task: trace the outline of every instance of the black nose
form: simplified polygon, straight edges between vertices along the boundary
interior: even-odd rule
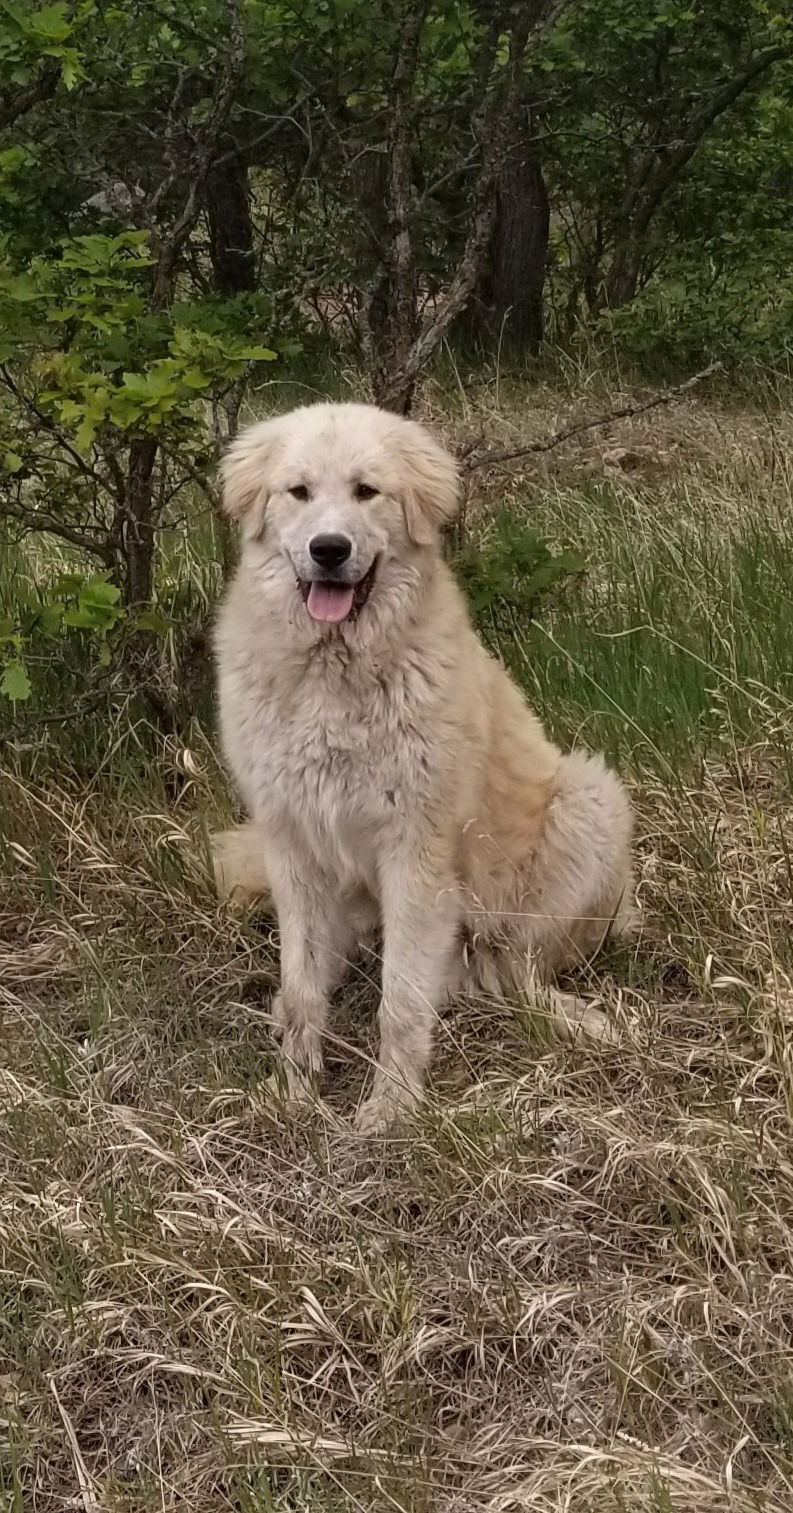
[[[309,543],[309,549],[312,559],[324,569],[333,570],[338,568],[347,561],[351,554],[352,544],[348,537],[340,534],[329,533],[314,536]]]

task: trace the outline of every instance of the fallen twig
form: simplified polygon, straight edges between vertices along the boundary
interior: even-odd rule
[[[469,472],[483,467],[498,466],[527,456],[546,453],[578,435],[599,428],[607,427],[617,420],[634,417],[656,408],[667,405],[722,370],[723,364],[718,360],[679,384],[659,392],[645,400],[626,404],[602,415],[581,421],[554,433],[550,437],[514,447],[497,450],[493,449],[477,454],[471,451],[459,459],[462,471]]]

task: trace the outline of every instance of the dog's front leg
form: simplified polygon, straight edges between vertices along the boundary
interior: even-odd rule
[[[439,845],[432,854],[405,847],[382,868],[381,883],[384,938],[381,1006],[379,1012],[380,1052],[371,1095],[358,1112],[357,1127],[368,1134],[388,1127],[419,1100],[431,1051],[434,1022],[447,986],[460,923],[460,905],[450,855]]]
[[[313,877],[309,883],[305,879],[312,869],[306,867],[304,875],[298,875],[291,860],[278,866],[273,879],[281,948],[281,987],[272,1012],[282,1031],[281,1052],[290,1096],[302,1097],[310,1090],[311,1082],[322,1070],[322,1037],[331,995],[343,979],[352,946],[351,932],[336,897],[337,890],[331,880]]]

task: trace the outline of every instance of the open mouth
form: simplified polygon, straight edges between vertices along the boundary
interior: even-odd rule
[[[374,581],[378,559],[375,559],[367,573],[355,584],[346,584],[333,580],[297,580],[300,592],[311,618],[319,623],[334,624],[356,620],[367,601]]]

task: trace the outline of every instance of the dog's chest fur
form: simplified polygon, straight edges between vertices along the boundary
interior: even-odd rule
[[[279,661],[238,666],[233,677],[239,695],[226,700],[224,723],[225,744],[245,796],[255,816],[301,834],[312,852],[333,872],[349,876],[354,871],[370,882],[371,858],[387,834],[404,831],[417,811],[431,803],[443,780],[438,757],[438,710],[443,701],[438,676],[417,650],[406,647],[385,665],[348,655],[342,643],[337,649],[322,645],[306,663],[299,678],[284,675]]]

